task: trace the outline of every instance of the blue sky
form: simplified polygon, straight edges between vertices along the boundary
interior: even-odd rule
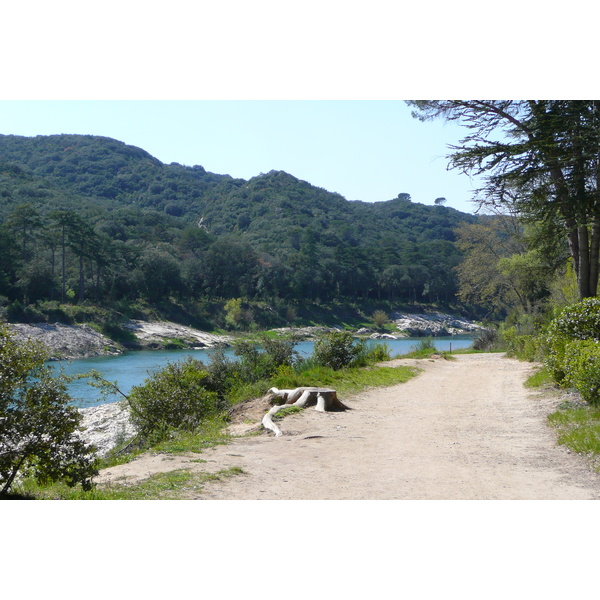
[[[0,51],[4,57],[0,93],[0,133],[32,136],[65,133],[104,135],[143,148],[165,163],[200,164],[210,171],[247,179],[276,168],[352,200],[385,201],[405,191],[416,202],[431,204],[439,196],[447,197],[447,206],[471,213],[477,208],[470,200],[477,182],[446,168],[447,145],[456,142],[466,130],[444,122],[421,123],[413,119],[402,99],[471,97],[498,98],[595,96],[595,84],[582,57],[595,57],[595,20],[581,20],[574,0],[569,11],[539,13],[536,5],[507,0],[502,9],[471,0],[423,5],[374,0],[368,4],[336,0],[309,0],[299,3],[272,0],[174,1],[165,4],[109,0],[101,5],[62,0],[51,3],[36,1],[6,5]],[[577,44],[549,44],[546,31],[553,28],[577,31]],[[514,43],[506,43],[506,32],[515,29],[517,12],[519,31],[528,31]],[[579,53],[574,61],[568,52]]]
[[[69,133],[107,136],[144,149],[164,163],[176,162],[190,166],[197,164],[212,172],[248,179],[273,169],[285,171],[312,184],[343,195],[347,200],[382,201],[393,199],[401,192],[410,193],[414,202],[432,204],[437,197],[445,197],[449,206],[465,212],[473,212],[477,207],[470,201],[476,182],[465,175],[447,169],[447,145],[458,140],[467,130],[441,121],[423,123],[411,117],[409,107],[402,101],[353,101],[349,100],[297,101],[278,100],[224,101],[150,101],[136,100],[114,101],[51,101],[0,101],[0,133],[30,136]]]

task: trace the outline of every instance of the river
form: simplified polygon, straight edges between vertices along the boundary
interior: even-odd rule
[[[190,356],[206,363],[210,362],[210,350],[186,350],[166,350],[134,351],[115,356],[94,357],[69,361],[47,363],[50,367],[67,375],[72,376],[86,373],[92,370],[99,371],[106,380],[117,383],[118,387],[127,395],[133,386],[142,384],[147,377],[170,362],[174,362]],[[78,407],[83,408],[121,400],[123,396],[117,395],[103,398],[98,390],[89,385],[84,378],[69,383],[69,392]],[[405,338],[396,340],[368,340],[369,345],[385,343],[390,349],[392,357],[408,353],[424,338]],[[473,340],[471,336],[458,336],[432,338],[435,348],[441,351],[456,350],[471,347]],[[302,356],[311,356],[315,342],[309,341],[298,342],[295,348]],[[227,356],[234,358],[233,349],[229,348],[225,350]]]

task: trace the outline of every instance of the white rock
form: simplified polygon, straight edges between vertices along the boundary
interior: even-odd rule
[[[135,429],[130,421],[128,408],[125,401],[121,401],[88,408],[79,409],[83,417],[81,425],[84,429],[79,433],[82,439],[96,446],[98,455],[103,456],[118,443],[135,435]]]

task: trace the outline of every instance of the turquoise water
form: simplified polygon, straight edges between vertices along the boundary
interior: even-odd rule
[[[108,356],[80,359],[67,362],[53,362],[48,364],[55,369],[60,369],[67,375],[83,374],[93,370],[99,371],[106,380],[117,383],[122,392],[127,394],[133,386],[141,384],[149,375],[163,367],[169,362],[175,362],[189,356],[206,363],[210,362],[210,350],[187,350],[141,351],[129,352],[116,356]],[[123,396],[117,395],[104,399],[97,390],[83,380],[76,380],[69,385],[69,393],[76,401],[77,407],[88,407],[121,400]],[[470,347],[473,341],[470,336],[454,336],[433,339],[434,346],[441,351],[456,350]],[[406,338],[398,340],[369,340],[369,344],[378,344],[385,343],[390,348],[392,356],[408,353],[419,342],[420,338]],[[311,356],[315,342],[305,341],[297,344],[295,348],[302,356]],[[226,355],[234,359],[233,349],[225,349]]]

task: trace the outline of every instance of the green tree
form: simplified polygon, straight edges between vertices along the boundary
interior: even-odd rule
[[[32,245],[35,245],[35,239],[41,229],[42,221],[39,211],[29,204],[20,204],[13,209],[6,221],[8,226],[19,232],[22,260],[27,260],[31,258],[33,250]]]
[[[510,208],[530,220],[559,223],[564,229],[577,278],[580,300],[597,294],[600,253],[600,101],[529,100],[525,101],[444,100],[408,102],[415,108],[413,115],[422,120],[440,117],[462,123],[471,132],[452,151],[450,165],[465,172],[483,176],[485,182],[478,199],[480,204],[495,207]]]
[[[215,416],[223,408],[216,393],[208,389],[208,374],[203,364],[195,359],[189,357],[183,361],[171,363],[145,380],[143,384],[133,388],[127,398],[131,413],[131,418],[140,436],[146,441],[163,439],[171,429],[193,431],[206,419]]]
[[[75,221],[75,214],[73,211],[61,210],[51,212],[50,217],[54,225],[60,231],[61,257],[61,263],[62,267],[61,276],[62,281],[61,300],[64,303],[66,299],[66,255],[69,232],[74,227]]]
[[[534,226],[521,227],[517,219],[500,215],[486,219],[485,223],[467,225],[465,224],[456,229],[456,245],[464,253],[464,259],[456,268],[459,280],[459,296],[464,302],[481,306],[499,314],[515,308],[524,313],[531,313],[541,306],[550,293],[550,285],[557,267],[556,256],[560,256],[563,261],[565,256],[556,250],[550,250],[545,254],[540,247],[532,246],[531,241],[540,235]]]
[[[161,248],[147,248],[142,254],[139,261],[139,268],[143,278],[141,284],[148,299],[152,301],[157,301],[168,298],[171,294],[178,292],[182,289],[181,271],[180,263],[172,254]]]
[[[76,214],[72,214],[69,219],[68,228],[68,246],[78,259],[79,267],[79,301],[82,302],[85,297],[85,283],[84,260],[93,258],[99,254],[100,240],[98,236],[91,225],[80,216]]]
[[[93,448],[85,443],[77,434],[81,417],[79,411],[70,404],[65,378],[52,376],[50,369],[44,364],[47,359],[47,353],[40,344],[29,342],[19,344],[5,326],[0,325],[0,494],[6,494],[14,484],[17,475],[35,477],[40,484],[63,479],[70,487],[80,483],[87,490],[91,489],[93,477],[97,472]]]

